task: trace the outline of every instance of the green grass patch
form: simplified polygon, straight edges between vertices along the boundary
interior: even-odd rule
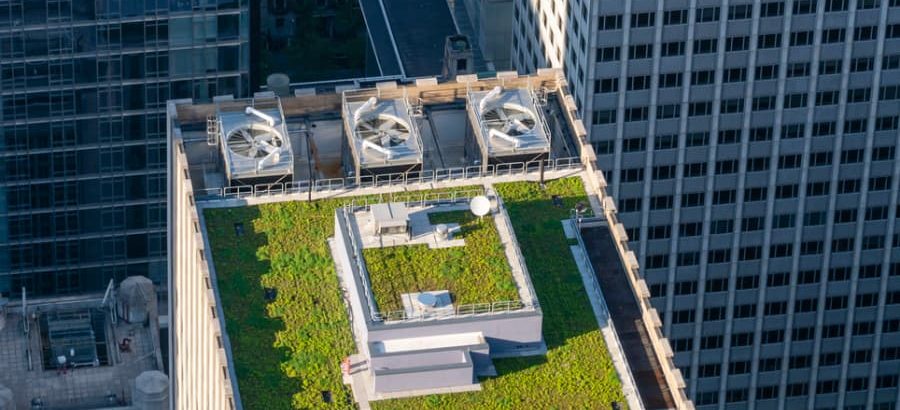
[[[216,269],[218,287],[235,364],[242,403],[246,410],[266,409],[349,408],[355,407],[343,385],[338,361],[355,350],[331,255],[326,240],[333,235],[334,211],[343,200],[322,200],[314,202],[282,202],[251,207],[205,210],[206,227]],[[549,349],[547,356],[494,360],[499,376],[482,380],[484,391],[371,403],[377,409],[438,409],[607,408],[612,400],[625,404],[620,384],[609,357],[559,221],[569,216],[569,211],[585,194],[578,178],[547,182],[546,191],[534,183],[521,182],[495,186],[503,197],[544,314],[544,337]],[[376,199],[381,202],[419,198],[421,193],[412,192]],[[463,219],[466,241],[483,231]],[[265,300],[265,287],[277,290],[277,298],[270,303]],[[560,195],[565,205],[556,209],[550,200],[551,195]],[[243,223],[244,236],[236,237],[234,223]],[[326,405],[320,392],[331,391],[332,403]],[[452,214],[435,216],[434,221],[448,222]]]
[[[496,228],[492,218],[477,218],[467,211],[429,213],[429,219],[432,224],[449,223],[459,223],[461,230],[455,236],[464,238],[465,245],[459,247],[432,249],[425,245],[399,246],[363,249],[363,253],[376,302],[382,312],[402,310],[401,294],[424,291],[449,290],[454,304],[459,305],[514,300],[519,300],[517,289]]]
[[[613,401],[618,401],[624,409],[626,405],[620,382],[611,361],[560,223],[578,201],[586,201],[584,190],[578,177],[548,182],[544,191],[537,183],[521,182],[496,185],[496,189],[503,199],[510,217],[543,312],[543,334],[549,350],[547,356],[493,360],[499,376],[482,380],[483,391],[479,392],[430,396],[371,403],[375,409],[513,409],[610,408]],[[563,200],[563,207],[552,206],[551,195],[559,195]]]

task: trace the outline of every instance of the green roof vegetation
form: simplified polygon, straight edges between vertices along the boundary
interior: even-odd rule
[[[333,211],[343,203],[337,200],[322,200],[314,202],[283,202],[243,208],[207,209],[204,213],[215,264],[220,297],[235,364],[242,403],[245,409],[353,408],[349,393],[341,383],[340,360],[355,350],[346,313],[326,239],[333,235]],[[560,222],[585,195],[580,178],[549,181],[543,190],[537,183],[519,182],[494,186],[506,205],[544,315],[543,332],[549,350],[546,356],[493,360],[499,376],[482,380],[483,391],[373,402],[375,409],[595,408],[608,406],[614,400],[626,406],[620,383],[611,362]],[[275,289],[278,298],[267,303],[265,288]],[[553,207],[550,196],[557,195],[563,200],[563,207]],[[244,223],[244,236],[235,235],[235,223]],[[464,233],[468,242],[477,228]],[[322,391],[329,392],[330,403],[325,403]],[[435,218],[454,218],[452,214]]]
[[[578,201],[587,201],[580,178],[567,178],[548,182],[543,191],[537,183],[521,182],[494,185],[502,198],[513,226],[543,313],[543,332],[548,351],[546,356],[493,360],[499,376],[481,380],[483,389],[479,392],[428,396],[370,403],[376,409],[495,409],[608,408],[613,400],[626,407],[622,387],[610,358],[580,276],[560,223]],[[563,207],[553,207],[551,200],[552,195],[558,195],[563,201]]]
[[[517,289],[498,234],[492,218],[477,218],[468,211],[430,212],[428,216],[431,224],[458,223],[462,230],[453,237],[465,239],[465,246],[433,249],[424,244],[418,245],[363,249],[363,254],[378,308],[383,312],[402,310],[401,294],[424,291],[449,290],[455,305],[519,300]]]

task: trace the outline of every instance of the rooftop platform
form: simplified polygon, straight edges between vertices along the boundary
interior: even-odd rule
[[[544,70],[536,76],[465,77],[450,83],[382,84],[375,88],[334,94],[304,95],[281,99],[295,155],[296,172],[307,177],[280,184],[220,187],[207,184],[221,170],[214,147],[208,146],[204,128],[211,106],[170,102],[169,112],[177,185],[188,187],[187,210],[198,215],[191,232],[177,238],[198,237],[197,250],[208,274],[223,335],[222,348],[235,401],[245,408],[341,407],[354,401],[363,409],[484,408],[500,402],[509,407],[547,408],[565,403],[577,408],[625,406],[644,409],[628,355],[619,350],[613,324],[596,312],[588,285],[569,247],[578,245],[565,235],[561,221],[571,218],[577,203],[587,204],[620,232],[615,216],[615,201],[605,193],[603,180],[562,74]],[[349,174],[344,104],[348,92],[360,100],[406,98],[421,134],[424,164],[422,170],[363,178]],[[549,139],[549,151],[531,160],[484,162],[474,132],[470,97],[473,91],[488,93],[497,88],[523,91],[535,104],[534,126]],[[509,265],[495,278],[510,275],[521,306],[490,304],[486,310],[454,308],[451,317],[417,317],[406,313],[403,300],[419,293],[449,294],[458,301],[469,287],[475,304],[482,303],[477,295],[510,288],[493,282],[425,281],[420,272],[441,279],[491,272],[500,263]],[[693,408],[684,395],[682,380],[641,285],[636,266],[628,265],[612,275],[627,286],[613,288],[641,301],[624,307],[642,319],[660,371],[675,408]],[[486,330],[464,331],[481,337],[455,337],[442,345],[426,338],[454,333],[440,327],[494,320],[501,325],[506,319],[539,320],[538,333],[547,355],[526,358],[502,354],[521,346],[499,344]],[[497,238],[484,243],[488,262],[481,268],[445,271],[436,254],[471,245],[479,232],[490,232],[493,226]],[[502,217],[483,227],[458,216],[473,190],[493,194]],[[407,203],[406,219],[390,208],[383,219],[389,230],[409,223],[409,234],[374,238],[375,220],[357,212],[372,204]],[[462,381],[475,370],[478,379],[464,388],[427,385],[409,374],[453,369],[453,380]],[[617,235],[604,258],[633,261],[626,240]],[[513,258],[521,260],[523,278],[530,278],[533,300],[521,292]],[[462,245],[437,238],[438,223],[446,224]],[[360,266],[372,268],[372,287],[362,286]],[[390,382],[375,388],[379,373]],[[400,314],[385,314],[382,303]],[[429,397],[400,397],[396,395],[425,394]],[[303,389],[298,389],[296,377],[303,377]]]
[[[90,302],[38,305],[28,309],[35,314],[23,319],[20,306],[11,308],[4,327],[0,331],[0,383],[13,391],[16,409],[30,409],[36,403],[42,403],[44,409],[91,409],[131,405],[135,377],[146,371],[161,370],[161,363],[149,328],[140,323],[132,324],[119,320],[114,324],[110,321],[108,309],[98,309],[99,300]],[[67,338],[71,341],[83,330],[89,338],[87,345],[76,341],[71,345],[77,350],[64,371],[58,364],[56,354],[69,350],[51,348],[52,333],[56,332],[56,338]],[[48,328],[48,316],[76,318],[85,316],[87,329],[83,329],[71,320],[51,320]],[[128,352],[117,347],[126,338],[130,340]],[[23,330],[27,322],[30,331],[26,334]],[[90,356],[89,362],[78,360]]]

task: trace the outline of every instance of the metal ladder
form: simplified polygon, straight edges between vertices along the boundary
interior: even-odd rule
[[[216,146],[218,141],[219,123],[215,115],[207,115],[207,146]]]

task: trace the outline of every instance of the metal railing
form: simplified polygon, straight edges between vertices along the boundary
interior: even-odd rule
[[[279,183],[235,186],[216,188],[199,189],[195,191],[195,200],[200,201],[208,201],[226,199],[234,199],[255,198],[308,193],[313,192],[323,192],[391,186],[403,186],[417,184],[470,180],[493,177],[539,173],[543,162],[543,172],[574,170],[584,169],[579,157],[567,157],[525,163],[521,162],[488,165],[484,169],[480,166],[461,167],[400,173],[361,176],[358,183],[355,177],[295,181]]]
[[[420,312],[409,316],[405,311],[401,310],[386,312],[375,312],[372,320],[390,324],[420,321],[469,317],[488,316],[523,311],[535,311],[535,306],[526,304],[520,301],[499,301],[491,303],[481,303],[460,305],[454,309],[448,309],[440,311]]]

